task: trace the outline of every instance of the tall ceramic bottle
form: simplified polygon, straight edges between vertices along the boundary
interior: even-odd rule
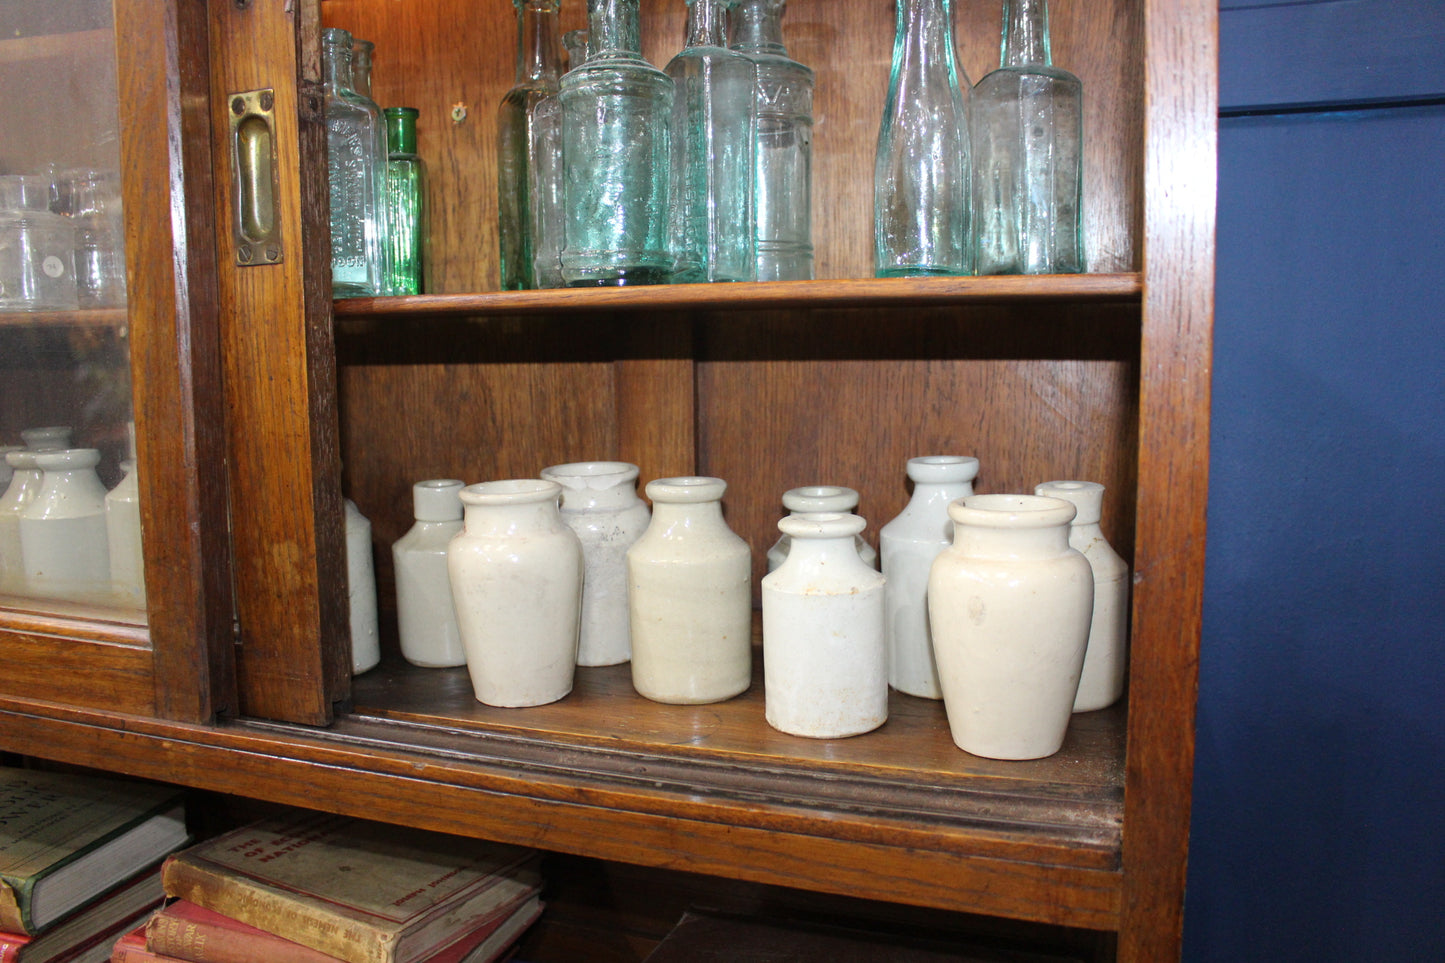
[[[560,257],[563,235],[561,144],[561,107],[558,96],[562,67],[558,0],[513,0],[517,10],[518,32],[515,85],[505,94],[498,110],[498,180],[501,289],[510,290],[562,287]]]
[[[638,0],[589,0],[588,60],[565,75],[562,82],[565,236],[561,273],[569,286],[611,286],[669,283],[675,267],[669,241],[670,126],[674,91],[672,79],[643,60],[638,22]]]
[[[884,627],[884,577],[862,561],[854,544],[866,524],[855,514],[801,513],[780,519],[779,528],[790,537],[791,549],[781,566],[761,580],[766,720],[772,727],[791,734],[816,738],[839,738],[871,731],[886,721],[888,708],[887,654]]]
[[[677,704],[699,704],[723,701],[744,692],[751,683],[751,562],[748,544],[727,527],[720,505],[727,483],[716,477],[682,477],[654,480],[644,489],[653,506],[651,522],[643,535],[627,552],[634,689],[652,701]]]
[[[111,583],[114,592],[125,605],[144,609],[146,600],[138,478],[134,459],[127,459],[121,463],[122,479],[105,495],[105,514]]]
[[[670,194],[673,220],[672,242],[677,264],[674,283],[752,280],[756,275],[752,198],[754,141],[753,99],[756,70],[751,60],[727,46],[727,10],[736,0],[689,0],[686,45],[665,68],[675,85],[672,121],[673,158]]]
[[[913,494],[902,512],[881,529],[879,539],[882,574],[887,578],[886,597],[890,684],[900,692],[931,699],[942,698],[931,638],[926,593],[930,566],[937,555],[951,543],[953,533],[948,514],[948,503],[973,493],[972,483],[980,469],[978,459],[968,456],[923,456],[909,459],[906,468],[908,478],[915,484]]]
[[[4,457],[12,473],[9,483],[0,499],[0,594],[26,595],[26,580],[20,533],[20,517],[39,492],[42,481],[42,472],[35,466],[37,451],[27,448],[9,450]]]
[[[855,489],[841,486],[807,486],[787,490],[782,497],[783,506],[792,514],[824,512],[828,513],[849,514],[855,512],[859,503],[859,494]],[[785,531],[767,553],[768,572],[775,571],[787,557],[791,544],[791,538]],[[859,532],[855,537],[855,546],[860,557],[870,568],[877,568],[878,554]]]
[[[955,63],[951,0],[896,0],[897,15],[889,90],[877,141],[874,184],[875,272],[878,277],[972,274],[972,240],[969,234],[970,160],[967,105],[968,82]]]
[[[384,202],[385,138],[381,115],[375,104],[352,90],[352,37],[347,31],[329,27],[322,32],[325,109],[327,129],[327,161],[332,249],[332,285],[335,298],[375,296],[387,292],[386,228]]]
[[[1083,138],[1082,85],[1075,75],[1052,65],[1047,0],[1005,0],[1000,68],[981,78],[972,95],[973,198],[977,273],[984,274],[1078,273],[1085,270],[1082,227],[1082,160]]]
[[[426,204],[426,167],[417,151],[416,123],[420,111],[409,107],[391,107],[384,110],[388,144],[386,179],[389,287],[391,293],[401,295],[422,293],[424,289],[424,273],[428,224]]]
[[[410,663],[425,667],[451,667],[465,665],[465,658],[455,613],[448,570],[447,553],[451,539],[462,530],[463,507],[459,495],[465,484],[455,478],[419,481],[412,486],[414,524],[392,547],[396,594],[399,643],[402,656]]]
[[[555,482],[531,478],[479,483],[463,488],[464,528],[449,544],[448,567],[468,671],[478,701],[500,707],[535,706],[559,700],[571,691],[575,676],[584,563],[580,541],[559,514],[560,486]]]
[[[950,503],[949,514],[955,525],[953,544],[934,561],[928,586],[928,602],[946,713],[955,744],[974,755],[1003,759],[1032,759],[1051,755],[1061,748],[1072,710],[1088,637],[1094,582],[1087,559],[1069,545],[1069,524],[1076,511],[1071,503],[1058,499],[1026,495],[980,495]]]
[[[380,660],[379,625],[370,522],[350,498],[344,500],[349,596],[349,613],[352,649],[352,674],[359,674],[376,666]]]
[[[110,567],[105,505],[106,491],[96,472],[101,455],[95,448],[37,451],[34,464],[42,476],[41,488],[19,516],[19,530],[27,593],[40,598],[95,601],[110,591]]]
[[[626,561],[626,553],[648,527],[650,512],[635,490],[639,467],[624,462],[585,462],[552,466],[541,471],[541,477],[562,485],[561,518],[576,533],[582,545],[585,567],[577,664],[583,666],[615,665],[631,660]]]
[[[1127,638],[1129,567],[1104,537],[1100,525],[1104,486],[1096,482],[1080,481],[1050,481],[1036,486],[1035,494],[1067,500],[1076,506],[1077,513],[1070,526],[1069,544],[1083,554],[1090,564],[1094,579],[1094,603],[1087,647],[1074,707],[1075,712],[1102,709],[1116,702],[1123,694],[1127,664]]]
[[[786,0],[739,0],[733,20],[732,47],[753,60],[757,73],[754,108],[756,130],[755,141],[754,198],[757,277],[758,281],[811,279],[815,273],[811,229],[811,176],[814,75],[811,69],[791,58],[784,44],[781,25]]]

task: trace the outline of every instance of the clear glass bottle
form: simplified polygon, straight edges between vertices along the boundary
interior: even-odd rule
[[[727,48],[727,10],[735,0],[687,0],[689,11],[685,46],[665,68],[675,87],[672,122],[673,163],[670,193],[673,220],[672,241],[676,262],[675,283],[752,280],[756,277],[755,248],[752,227],[752,190],[754,143],[753,101],[756,70],[750,58]]]
[[[877,141],[874,185],[875,275],[882,277],[972,274],[972,241],[969,235],[970,158],[967,107],[967,79],[957,67],[954,52],[951,0],[897,0],[897,16],[889,91]]]
[[[755,148],[754,193],[757,280],[812,279],[814,272],[811,233],[811,161],[813,70],[790,58],[782,41],[781,23],[786,0],[739,0],[733,19],[732,48],[748,55],[758,72],[755,90]]]
[[[351,86],[352,37],[346,31],[330,27],[323,31],[323,75],[328,144],[327,154],[331,225],[333,297],[377,296],[386,292],[385,222],[384,205],[384,132],[380,113],[372,102],[357,95]]]
[[[563,234],[562,217],[561,110],[558,95],[562,58],[559,29],[559,0],[513,0],[519,18],[515,84],[504,96],[498,111],[498,171],[501,290],[518,290],[559,287],[563,284],[559,261]]]
[[[583,29],[575,29],[564,33],[563,38],[563,44],[567,59],[567,70],[575,69],[583,64],[587,58],[587,31]]]
[[[370,41],[353,36],[352,41],[352,88],[360,97],[376,102],[372,92],[371,74],[375,45]]]
[[[1082,236],[1082,84],[1077,77],[1052,65],[1046,0],[1005,0],[1000,68],[983,77],[972,92],[973,204],[978,274],[1026,274],[1077,273],[1086,270]]]
[[[674,90],[671,78],[642,59],[638,19],[638,0],[589,0],[588,61],[565,76],[561,88],[565,198],[565,244],[562,256],[563,277],[570,286],[609,286],[669,283],[675,262],[669,244],[670,124]]]
[[[416,126],[419,110],[408,107],[391,107],[384,110],[388,136],[387,198],[389,289],[392,294],[418,294],[424,291],[425,256],[427,234],[425,166],[416,149]]]

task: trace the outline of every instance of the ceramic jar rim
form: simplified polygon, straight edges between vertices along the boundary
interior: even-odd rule
[[[40,453],[34,449],[20,448],[5,452],[5,461],[12,469],[29,470],[35,469],[35,456]]]
[[[41,450],[38,446],[42,444],[68,438],[73,430],[68,426],[55,425],[37,427],[21,430],[21,436],[27,446],[35,450]],[[67,447],[55,443],[54,448]]]
[[[516,505],[554,501],[560,498],[562,488],[557,482],[540,479],[510,479],[477,483],[463,488],[460,493],[460,499],[465,505],[486,506]]]
[[[91,468],[96,467],[101,459],[99,449],[89,449],[64,449],[36,451],[34,465],[44,471],[69,470]]]
[[[1077,513],[1076,506],[1067,500],[1037,495],[1011,494],[986,494],[969,496],[953,500],[948,506],[948,514],[955,524],[984,528],[1039,529],[1070,524]]]
[[[1035,495],[1055,497],[1069,501],[1077,507],[1077,513],[1072,524],[1081,525],[1098,523],[1101,519],[1101,506],[1105,485],[1096,482],[1079,480],[1056,480],[1039,484],[1035,490]]]
[[[817,485],[794,488],[784,493],[782,500],[784,507],[793,512],[849,512],[858,505],[859,495],[857,491],[849,487]]]
[[[429,479],[417,482],[413,486],[413,517],[419,521],[436,521],[440,522],[461,520],[463,514],[463,506],[459,495],[465,484],[461,479]]]
[[[568,463],[546,467],[542,470],[541,477],[558,483],[568,490],[578,491],[588,489],[600,490],[635,481],[641,471],[637,465],[619,461],[593,461]]]
[[[861,533],[866,527],[866,521],[860,516],[851,513],[829,512],[803,512],[786,516],[779,521],[778,526],[781,531],[794,539],[851,538]]]
[[[974,480],[978,475],[980,463],[974,456],[933,455],[913,457],[908,460],[906,467],[906,475],[915,482],[934,483],[965,482]]]
[[[654,502],[660,502],[666,504],[695,504],[721,500],[728,484],[721,478],[702,476],[681,476],[654,480],[648,483],[645,489],[648,498]]]

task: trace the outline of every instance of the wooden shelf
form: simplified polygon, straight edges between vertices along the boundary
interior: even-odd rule
[[[105,308],[56,311],[18,311],[0,310],[0,328],[99,328],[122,329],[128,324],[128,310],[124,308]]]

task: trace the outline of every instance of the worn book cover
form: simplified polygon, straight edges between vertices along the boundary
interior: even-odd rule
[[[186,842],[183,790],[119,779],[5,767],[0,769],[0,930],[33,935]]]
[[[318,813],[299,813],[256,823],[191,847],[168,858],[163,875],[167,893],[351,963],[417,963],[481,924],[500,907],[541,888],[535,851]]]
[[[139,922],[162,904],[164,897],[160,874],[161,863],[157,862],[68,916],[38,936],[0,933],[0,963],[63,963],[99,954],[102,959],[109,955],[111,945],[118,936]]]

